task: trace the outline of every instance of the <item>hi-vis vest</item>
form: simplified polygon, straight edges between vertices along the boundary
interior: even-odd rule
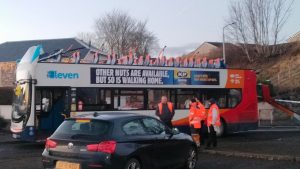
[[[213,121],[213,109],[216,109],[217,111],[217,115],[215,123],[216,126],[220,126],[221,124],[220,119],[220,115],[218,106],[216,104],[212,104],[210,107],[209,112],[208,110],[207,122],[207,126],[211,126]]]
[[[171,113],[173,112],[173,104],[171,102],[167,102],[167,104],[168,108]],[[163,107],[162,103],[159,103],[158,105],[159,111],[160,116],[163,112],[162,111],[162,105]]]
[[[190,108],[189,121],[190,126],[193,126],[195,128],[201,128],[201,120],[203,120],[203,114],[205,114],[205,109],[197,107],[198,104],[196,103],[192,103]]]
[[[205,120],[207,117],[207,115],[205,107],[201,102],[197,102],[197,105],[200,110],[201,114],[201,120]]]

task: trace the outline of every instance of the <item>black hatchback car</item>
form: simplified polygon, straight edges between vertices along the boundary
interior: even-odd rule
[[[197,161],[197,149],[194,143],[188,134],[181,133],[176,130],[171,130],[158,120],[152,117],[129,113],[119,113],[96,113],[92,115],[78,116],[80,117],[66,119],[54,133],[51,137],[48,138],[42,156],[44,168],[67,169],[84,169],[88,168],[93,169],[154,169],[179,168],[194,169]]]

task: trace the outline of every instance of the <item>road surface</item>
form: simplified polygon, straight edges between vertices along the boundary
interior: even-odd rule
[[[300,131],[294,129],[289,131],[282,129],[278,131],[255,131],[231,135],[219,140],[219,146],[216,150],[224,151],[245,152],[252,153],[272,154],[276,155],[280,154],[298,156],[300,157]],[[8,133],[0,133],[0,168],[7,169],[42,169],[41,156],[44,146],[45,145],[38,143],[31,143],[17,142],[10,139]],[[272,161],[253,158],[249,158],[234,156],[229,156],[200,152],[197,169],[300,169],[300,162],[283,161],[273,160]]]

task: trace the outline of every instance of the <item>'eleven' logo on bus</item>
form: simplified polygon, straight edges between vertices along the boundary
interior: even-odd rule
[[[239,74],[230,74],[230,82],[233,84],[240,84],[241,82],[242,76]]]
[[[78,73],[74,73],[70,72],[64,73],[58,72],[54,70],[51,70],[47,72],[47,78],[52,79],[77,79],[79,78],[79,74]]]

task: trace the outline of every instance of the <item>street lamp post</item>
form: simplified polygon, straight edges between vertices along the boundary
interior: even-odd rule
[[[235,22],[228,24],[223,27],[223,55],[224,65],[226,63],[226,59],[225,48],[225,33],[224,35],[225,28],[231,25],[236,24],[236,22]]]

